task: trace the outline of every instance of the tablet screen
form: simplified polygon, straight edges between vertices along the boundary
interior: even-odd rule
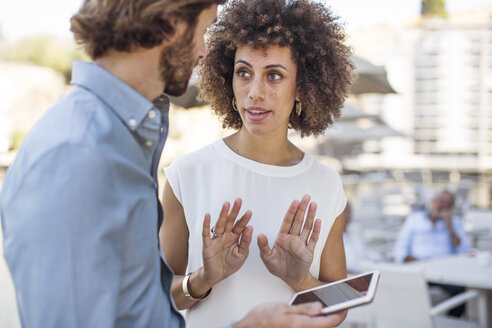
[[[327,286],[323,288],[303,293],[297,295],[292,304],[298,304],[318,301],[323,303],[323,307],[327,307],[339,303],[352,300],[366,295],[370,284],[373,273],[369,273],[369,274],[361,276],[338,283]]]

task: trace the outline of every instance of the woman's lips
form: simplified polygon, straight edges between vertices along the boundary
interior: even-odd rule
[[[245,114],[248,119],[248,120],[257,122],[263,120],[270,115],[271,111],[268,110],[261,107],[254,106],[250,106],[245,108]]]

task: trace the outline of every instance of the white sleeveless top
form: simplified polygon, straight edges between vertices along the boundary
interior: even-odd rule
[[[253,227],[253,237],[248,258],[237,272],[215,286],[209,296],[186,312],[187,327],[218,327],[239,320],[257,305],[268,302],[288,302],[294,291],[280,279],[268,272],[261,259],[256,241],[257,236],[262,233],[268,237],[270,247],[272,247],[287,209],[294,199],[300,200],[304,194],[309,194],[318,205],[316,216],[322,219],[322,226],[310,272],[316,279],[319,275],[320,257],[329,232],[336,217],[342,213],[346,203],[342,182],[337,172],[321,163],[311,155],[305,154],[301,162],[293,166],[277,166],[264,164],[242,157],[234,152],[221,139],[205,147],[175,160],[165,171],[169,183],[176,197],[183,207],[189,231],[189,253],[188,272],[194,272],[202,266],[202,238],[201,234],[204,214],[211,213],[211,227],[218,218],[223,202],[228,201],[232,204],[237,196],[243,200],[238,219],[249,209],[253,214],[249,224]]]

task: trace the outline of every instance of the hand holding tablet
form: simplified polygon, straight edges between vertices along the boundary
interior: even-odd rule
[[[373,300],[379,278],[379,271],[376,270],[347,278],[295,293],[287,304],[293,305],[317,301],[323,304],[322,314],[332,313],[348,309],[357,306],[369,303]]]

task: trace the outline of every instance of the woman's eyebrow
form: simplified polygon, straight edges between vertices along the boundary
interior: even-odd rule
[[[281,68],[285,70],[286,71],[288,71],[288,69],[282,65],[280,64],[271,64],[264,67],[267,68]]]
[[[241,60],[236,61],[235,65],[240,64],[238,63],[242,63],[252,68],[252,65],[248,62],[244,60],[240,59]]]
[[[286,71],[288,71],[288,69],[284,66],[280,64],[268,64],[270,65],[266,65],[264,68],[268,69],[271,68],[281,68],[285,70]],[[242,63],[252,68],[252,65],[248,62],[244,60],[240,59],[236,61],[235,65]]]

